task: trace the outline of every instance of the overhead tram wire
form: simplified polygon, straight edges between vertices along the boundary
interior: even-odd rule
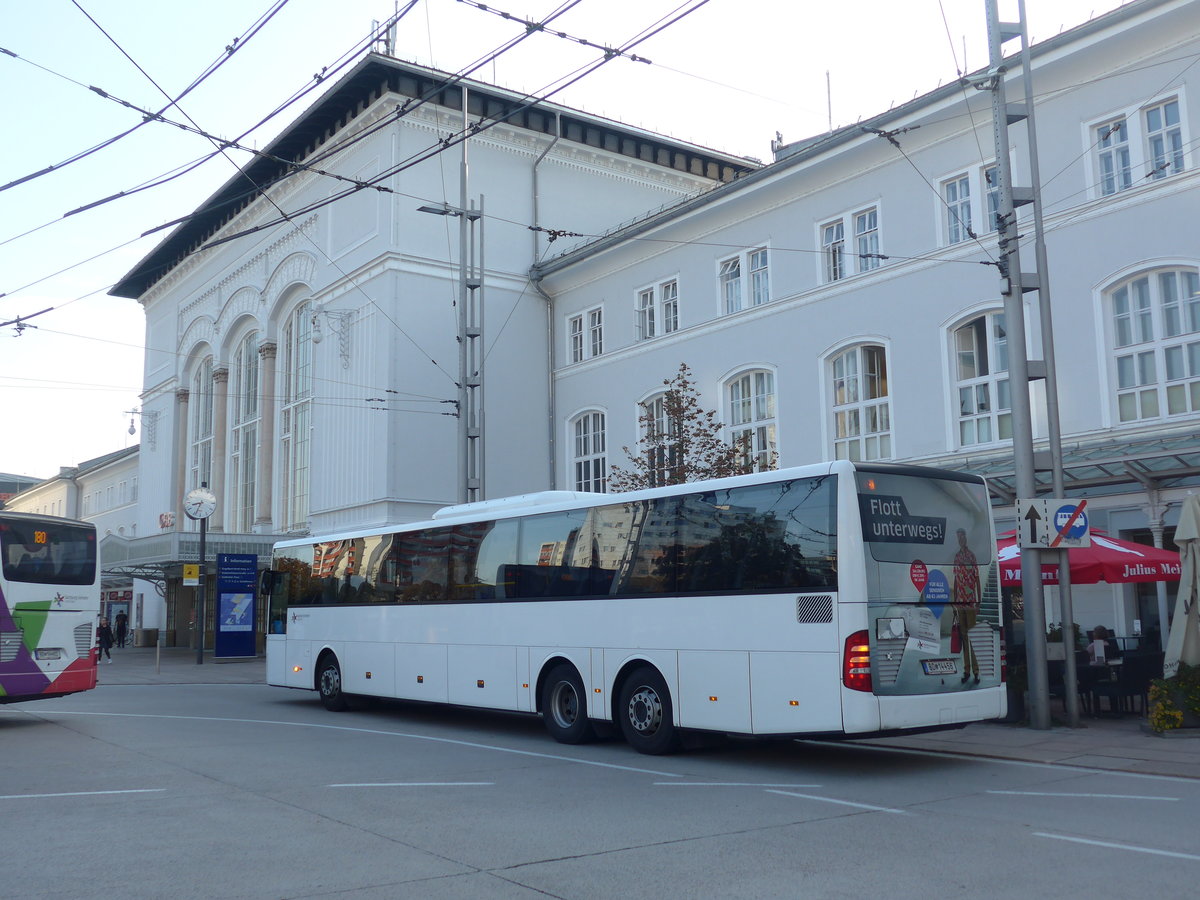
[[[292,226],[296,233],[310,242],[318,253],[348,281],[402,334],[429,360],[452,381],[451,377],[423,347],[417,342],[371,297],[327,254],[321,246],[293,222],[291,216],[283,211],[281,207],[253,181],[245,169],[228,156],[228,148],[217,138],[205,135],[217,146],[217,151],[233,165],[241,177],[250,182],[252,189],[260,192],[264,199],[272,205]],[[139,65],[118,44],[118,48],[155,88],[169,98],[169,94]],[[176,105],[177,109],[191,124],[198,133],[204,133],[198,124],[182,107]],[[418,0],[411,0],[404,13],[412,9]]]
[[[971,132],[977,146],[981,165],[986,162],[986,157],[979,137],[978,130],[968,99],[968,94],[963,67],[959,62],[956,49],[954,44],[944,6],[943,0],[938,0],[939,7],[956,72],[958,82],[961,88],[964,102],[964,106],[971,121]]]
[[[435,148],[431,148],[431,152],[421,154],[416,158],[411,158],[407,163],[394,167],[371,180],[380,181],[435,155],[456,145],[471,136],[493,127],[501,121],[497,118],[489,123],[484,118],[473,126],[460,133],[456,139],[448,139]],[[674,11],[662,17],[655,23],[645,29],[634,39],[626,43],[622,49],[627,50],[642,43],[707,4],[710,0],[702,0],[677,15],[673,14],[688,5],[683,4]],[[566,76],[566,80],[558,79],[564,81],[543,97],[536,97],[532,94],[524,95],[523,100],[530,101],[516,111],[520,111],[536,105],[556,93],[577,82],[615,57],[609,56],[589,66],[583,66],[575,71],[579,74],[572,73],[574,77]],[[218,242],[211,242],[207,245],[198,249],[197,253],[212,246],[239,237],[245,236],[268,227],[274,227],[289,219],[285,217],[266,225],[244,231],[236,235],[225,238]],[[311,205],[301,212],[293,212],[291,216],[301,215],[306,212],[313,211],[344,197],[360,189],[356,188],[350,191],[344,192],[319,203]],[[134,242],[136,238],[91,258],[93,259]],[[580,0],[575,0],[553,15],[557,16],[576,5]],[[392,18],[397,21],[414,4],[411,4]],[[50,275],[17,289],[21,290],[54,276]],[[56,274],[63,272],[82,264],[89,259],[65,268]],[[396,327],[403,333],[403,329],[393,322]],[[390,28],[391,20],[384,26]],[[381,27],[376,34],[383,31],[385,27]],[[190,217],[177,220],[181,222]],[[506,116],[512,116],[512,110]],[[487,59],[479,65],[486,64]],[[7,296],[0,293],[0,297]]]
[[[64,273],[85,263],[93,261],[109,253],[114,252],[130,245],[151,232],[147,232],[130,240],[114,246],[100,253],[86,259],[75,262],[55,272],[37,279],[22,286],[0,294],[0,299],[10,296],[20,291],[36,285],[48,279]],[[192,164],[187,164],[189,167],[182,171],[177,171],[176,174],[161,178],[158,182],[148,185],[151,186],[159,186],[167,181],[193,170],[201,163],[218,155],[219,151],[215,151]],[[272,113],[239,137],[244,137],[256,128],[268,121],[270,117],[285,109],[287,105],[303,97],[310,90],[314,88],[311,84],[310,86],[294,95],[292,99],[286,104],[277,108],[275,112]],[[62,220],[60,218],[46,223],[20,235],[16,235],[7,239],[0,241],[0,245],[7,243],[17,238],[26,236],[49,225]],[[50,73],[76,84],[86,90],[93,90],[90,87],[59,73],[46,69]],[[390,27],[391,20],[383,26],[369,37],[368,41],[372,40],[387,27]],[[135,191],[127,191],[122,196],[130,196]],[[240,45],[244,46],[246,40],[242,40]],[[356,47],[363,42],[359,41]],[[87,293],[84,297],[92,295]],[[46,68],[39,65],[38,68]],[[92,204],[89,206],[94,206],[97,204]],[[106,287],[112,287],[111,284]],[[413,0],[413,4],[417,1]]]
[[[269,21],[289,0],[277,0],[276,8],[263,17],[241,36],[234,38],[231,44],[226,46],[224,53],[213,62],[173,100],[159,111],[160,115],[185,97],[217,71]],[[148,123],[144,120],[132,127],[64,160],[0,186],[0,192],[62,169],[114,144]],[[12,51],[0,47],[0,52],[33,66],[47,73],[85,88],[90,87],[74,79],[27,59]],[[74,4],[99,28],[94,19],[76,3]],[[101,32],[111,39],[101,27]]]
[[[331,64],[322,68],[305,87],[295,92],[291,97],[229,143],[234,145],[284,111],[321,85],[330,76],[338,72],[353,61],[362,45],[368,46],[398,18],[394,16],[365,39],[358,41],[350,50],[346,51]],[[0,241],[0,246],[18,238],[24,237],[59,221],[68,215],[99,206],[106,202],[131,196],[144,190],[160,186],[188,174],[219,154],[219,150],[215,150],[192,162],[163,174],[134,188],[91,203],[68,212],[58,219],[52,220],[25,232]],[[185,92],[192,90],[224,63],[234,51],[244,45],[253,34],[239,38],[235,38],[232,44],[226,48],[227,54],[195,81]],[[102,97],[108,97],[106,92],[83,83],[36,63],[32,63],[1,47],[0,51],[17,58],[49,73],[91,91]],[[11,183],[0,190],[22,183],[38,175],[62,168],[62,164],[56,164]],[[135,127],[86,152],[90,153],[147,124],[149,120],[145,119]],[[157,113],[147,113],[143,111],[143,115],[149,115],[154,119],[163,120],[162,113],[170,107],[165,107]],[[238,145],[238,149],[244,149],[248,152],[257,152],[247,148],[243,148]],[[123,104],[130,108],[138,109],[131,104]],[[161,227],[169,227],[178,222],[173,222]],[[182,99],[182,93],[178,99]]]
[[[471,125],[436,145],[414,154],[404,161],[368,179],[363,187],[354,187],[312,203],[290,214],[296,216],[307,214],[342,199],[366,187],[384,180],[426,161],[499,124],[515,115],[541,103],[592,73],[618,56],[613,55],[577,69],[574,77],[566,76],[553,89],[539,95],[525,93],[518,106],[490,117],[484,116]],[[649,32],[620,48],[623,52],[641,43],[710,2],[710,0],[698,0],[695,5],[656,28],[652,26],[644,31]],[[276,219],[206,243],[197,252],[279,225],[284,219]]]
[[[372,385],[361,384],[338,379],[330,379],[314,376],[313,381],[333,386],[342,390],[357,389],[366,394],[383,394],[392,395],[396,402],[438,404],[452,402],[445,398]],[[93,335],[68,332],[42,326],[30,325],[29,327],[46,334],[97,342],[114,346],[127,347],[166,356],[171,356],[182,359],[188,357],[189,353],[176,350],[166,350],[144,347],[143,345],[97,337]],[[386,398],[369,397],[363,396],[360,402],[371,402]],[[14,380],[13,376],[0,375],[0,379]],[[8,327],[16,322],[0,323],[0,327]],[[14,379],[38,381],[43,379]],[[32,318],[32,315],[19,318],[25,319]],[[77,384],[73,382],[60,382],[64,384]],[[278,395],[272,399],[281,399]]]
[[[452,87],[464,81],[468,76],[513,48],[536,32],[527,32],[508,41],[431,88],[419,97],[412,98],[397,109],[393,115],[385,117],[345,138],[335,141],[313,154],[306,166],[329,159],[379,131],[385,129],[430,102],[448,87]],[[395,172],[378,175],[367,181],[355,181],[356,187],[352,190],[328,198],[313,210],[342,198],[357,190],[372,187]],[[457,141],[451,140],[463,132],[452,132],[450,137],[417,154],[423,155],[412,164],[423,161],[430,156],[457,145]],[[232,206],[256,195],[258,191],[251,190],[227,198],[218,206],[210,207],[209,211],[225,206]],[[184,223],[195,217],[194,212],[148,230],[145,235]],[[549,22],[579,4],[583,0],[569,0],[543,21]],[[298,173],[288,170],[264,188],[278,184]],[[261,226],[265,228],[274,227],[282,219]],[[284,161],[290,166],[302,165],[291,161]],[[305,210],[292,215],[299,215],[312,210]]]

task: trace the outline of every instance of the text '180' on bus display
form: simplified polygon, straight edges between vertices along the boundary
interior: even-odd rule
[[[614,495],[552,492],[444,508],[431,521],[278,543],[273,556],[266,677],[270,684],[318,691],[327,708],[344,709],[355,694],[539,713],[554,738],[569,744],[589,740],[601,724],[614,725],[639,752],[660,753],[674,749],[683,730],[749,735],[865,735],[954,726],[1005,714],[1004,661],[994,543],[986,488],[981,478],[942,470],[839,462]]]
[[[92,652],[100,602],[96,534],[93,524],[55,517],[0,511],[0,703],[50,698],[96,687],[96,663]]]

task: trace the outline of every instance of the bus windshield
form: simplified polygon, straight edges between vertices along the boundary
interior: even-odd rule
[[[26,583],[56,585],[90,585],[96,580],[96,542],[94,529],[69,523],[58,524],[44,519],[28,522],[12,519],[0,520],[0,559],[5,580],[11,583]]]

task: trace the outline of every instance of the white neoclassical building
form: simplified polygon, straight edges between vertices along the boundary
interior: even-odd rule
[[[853,126],[780,147],[766,166],[381,56],[370,55],[127,274],[113,292],[142,301],[148,319],[137,536],[124,545],[126,572],[153,565],[167,575],[169,641],[188,644],[193,597],[178,585],[178,564],[196,557],[195,528],[180,511],[185,491],[206,482],[218,496],[209,552],[265,552],[276,536],[422,518],[461,495],[461,303],[474,297],[481,313],[464,333],[478,357],[465,371],[480,414],[469,423],[480,493],[487,498],[550,488],[601,490],[668,380],[685,362],[732,439],[749,440],[759,464],[794,465],[838,456],[967,468],[990,477],[1000,525],[1012,520],[1013,460],[1009,413],[1012,391],[1031,390],[1037,449],[1046,449],[1045,384],[1011,385],[994,216],[998,188],[989,95],[956,82]],[[1093,525],[1151,544],[1170,539],[1181,497],[1200,480],[1200,244],[1191,225],[1200,200],[1196,142],[1200,135],[1200,21],[1186,0],[1139,0],[1034,47],[1033,78],[1045,223],[1068,493],[1090,499]],[[1077,592],[1078,622],[1113,625],[1121,636],[1156,627],[1166,592],[1104,585]],[[1008,149],[1016,185],[1031,184],[1027,129],[1017,124]],[[1037,293],[1023,303],[1029,358],[1044,355]],[[469,125],[466,204],[459,179],[464,98]],[[1014,57],[1005,74],[1011,98],[1023,93],[1022,67]],[[1020,230],[1028,237],[1031,206],[1019,209]]]
[[[473,389],[479,443],[487,443],[473,477],[479,495],[496,496],[545,487],[552,478],[549,346],[554,317],[527,275],[563,232],[593,234],[745,175],[760,164],[614,123],[585,113],[374,54],[366,57],[119,282],[114,294],[140,299],[147,321],[139,536],[122,547],[121,572],[165,578],[167,643],[193,643],[194,590],[179,587],[180,563],[198,559],[197,525],[182,513],[185,492],[205,484],[218,496],[205,554],[255,553],[264,559],[277,536],[423,518],[461,496],[458,410],[463,376],[487,386]],[[460,318],[464,288],[473,295],[479,318],[464,330]],[[468,201],[462,202],[464,104],[470,124],[465,148]],[[474,345],[469,370],[460,367],[461,330]]]

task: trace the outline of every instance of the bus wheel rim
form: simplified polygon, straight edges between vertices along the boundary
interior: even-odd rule
[[[557,724],[564,728],[569,727],[577,721],[579,714],[579,698],[573,686],[569,683],[564,681],[556,685],[552,693],[551,712]]]
[[[643,686],[633,692],[629,702],[628,715],[630,723],[635,730],[644,735],[651,735],[657,732],[663,719],[663,705],[658,693],[648,686]]]

